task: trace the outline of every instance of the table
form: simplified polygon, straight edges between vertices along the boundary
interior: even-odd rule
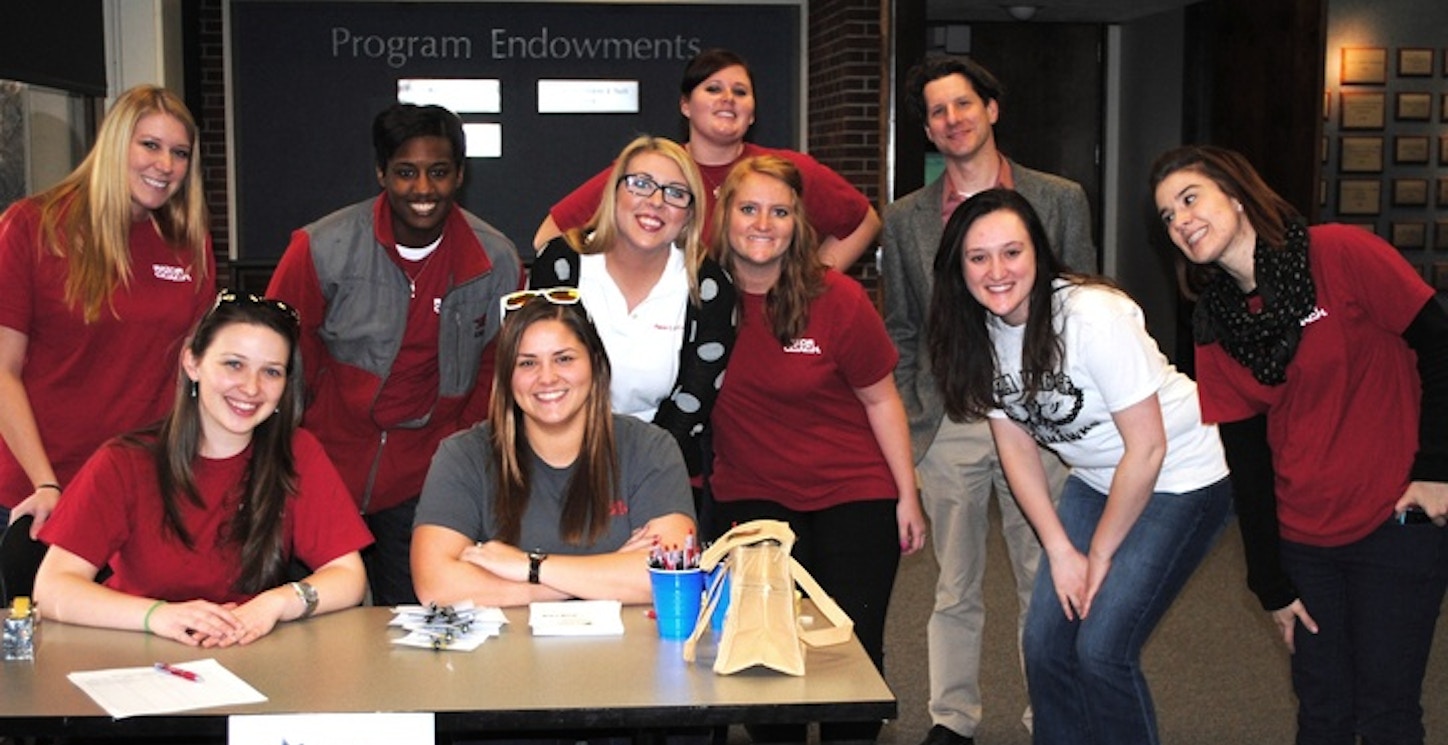
[[[361,607],[278,626],[271,634],[246,647],[203,650],[145,634],[44,622],[40,628],[35,662],[0,662],[0,734],[137,736],[172,734],[225,735],[228,714],[331,712],[434,712],[437,733],[616,729],[639,730],[669,726],[881,720],[897,716],[897,701],[857,641],[807,652],[807,675],[796,678],[757,668],[727,677],[712,673],[714,646],[707,634],[694,664],[681,660],[682,643],[659,640],[645,606],[624,606],[625,635],[617,637],[533,637],[527,626],[527,608],[508,609],[503,633],[472,652],[438,652],[390,644],[402,632],[388,629],[389,609]],[[267,696],[265,703],[114,721],[66,677],[69,672],[189,661],[212,657]]]

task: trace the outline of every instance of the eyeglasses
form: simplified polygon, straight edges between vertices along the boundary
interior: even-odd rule
[[[291,306],[285,302],[277,299],[263,297],[249,293],[238,293],[224,288],[218,294],[212,308],[213,312],[223,304],[247,303],[271,309],[281,313],[295,326],[299,326],[300,321],[298,312]]]
[[[575,287],[554,287],[545,289],[529,290],[519,290],[508,294],[500,298],[500,319],[505,318],[508,313],[522,308],[536,300],[544,300],[554,305],[574,305],[581,302],[581,292]]]
[[[673,184],[661,185],[647,174],[636,173],[623,175],[618,181],[629,193],[642,198],[649,198],[656,192],[662,189],[664,203],[677,208],[686,209],[692,206],[695,200],[694,194],[682,185]]]

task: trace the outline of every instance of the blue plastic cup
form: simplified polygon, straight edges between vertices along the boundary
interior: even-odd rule
[[[654,610],[660,636],[665,639],[687,639],[692,633],[700,611],[704,585],[704,575],[701,569],[669,570],[650,568]]]

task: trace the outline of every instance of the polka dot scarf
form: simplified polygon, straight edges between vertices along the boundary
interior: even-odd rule
[[[1287,367],[1294,357],[1302,332],[1300,320],[1311,313],[1315,305],[1315,292],[1309,268],[1308,251],[1309,242],[1305,224],[1296,219],[1287,223],[1285,246],[1272,249],[1259,235],[1254,252],[1254,274],[1261,303],[1255,311],[1249,304],[1252,295],[1242,292],[1227,272],[1221,272],[1203,289],[1193,315],[1194,340],[1203,345],[1219,341],[1227,353],[1250,370],[1255,378],[1264,385],[1275,386],[1285,382]]]

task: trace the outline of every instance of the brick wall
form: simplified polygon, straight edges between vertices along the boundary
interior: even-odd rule
[[[809,115],[808,144],[811,155],[838,171],[878,206],[880,201],[882,152],[880,124],[883,40],[881,19],[883,0],[810,0],[808,17],[809,71],[808,111]],[[197,10],[197,63],[187,73],[200,75],[198,118],[202,133],[201,155],[217,254],[223,265],[229,248],[227,211],[228,201],[222,7],[221,0],[200,0]],[[874,284],[872,259],[869,254],[853,272],[872,289]],[[221,277],[226,282],[228,267],[223,266]]]
[[[223,53],[223,17],[221,0],[201,0],[196,13],[196,53],[199,58],[197,65],[188,65],[186,76],[199,75],[199,102],[191,101],[201,134],[201,152],[203,175],[212,227],[212,235],[219,266],[219,283],[226,284],[228,279],[226,263],[229,249],[228,182],[227,166],[225,92]]]
[[[885,50],[881,21],[882,7],[890,0],[811,0],[809,4],[808,147],[811,155],[837,171],[859,189],[880,209],[882,189],[881,168],[883,151],[880,126],[882,103],[883,57]],[[877,284],[872,251],[867,253],[851,272],[873,291]]]

